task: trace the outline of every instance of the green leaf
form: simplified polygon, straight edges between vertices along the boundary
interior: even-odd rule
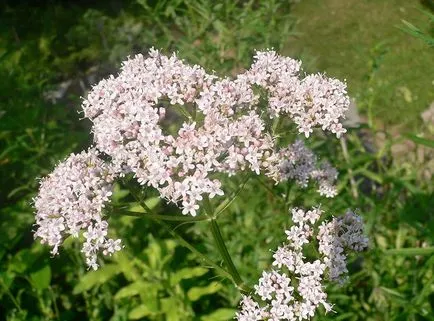
[[[409,256],[422,255],[430,255],[434,253],[434,247],[427,247],[423,248],[408,248],[394,249],[390,249],[385,251],[386,254],[395,255]]]
[[[127,209],[130,211],[136,212],[145,213],[145,211],[140,204],[136,202],[132,202],[129,208]]]
[[[215,293],[219,291],[222,287],[221,283],[217,282],[213,282],[208,285],[209,286],[201,287],[194,287],[189,290],[187,294],[189,299],[192,301],[196,301],[202,297],[203,296]]]
[[[130,191],[126,189],[121,189],[119,184],[116,183],[114,186],[113,191],[112,199],[113,203],[115,203],[119,201],[123,198],[130,194]]]
[[[359,173],[376,182],[380,184],[383,184],[383,178],[379,175],[378,174],[366,169],[363,168],[359,170],[354,171],[356,172],[354,173]]]
[[[9,264],[8,269],[15,272],[19,273],[23,273],[34,265],[42,254],[41,248],[38,244],[29,249],[24,249],[18,252],[12,259]]]
[[[101,267],[96,271],[92,271],[85,274],[74,288],[73,290],[73,294],[78,294],[88,290],[97,285],[102,284],[106,282],[113,277],[121,272],[118,265],[114,264],[108,264],[102,267]]]
[[[140,319],[152,314],[152,313],[148,308],[146,305],[142,304],[143,305],[140,305],[131,310],[129,314],[128,313],[128,318],[134,320]]]
[[[114,298],[115,300],[119,300],[127,297],[131,297],[140,294],[140,293],[148,290],[150,285],[142,281],[138,281],[128,285],[122,288],[115,294]]]
[[[153,209],[160,203],[161,199],[158,197],[153,197],[146,200],[145,199],[145,203],[148,208],[152,210]],[[136,212],[145,213],[145,211],[142,206],[138,203],[136,202],[132,202],[130,207],[127,209],[130,211]]]
[[[429,139],[420,137],[412,134],[407,134],[404,136],[408,138],[411,140],[415,143],[421,145],[428,146],[426,147],[434,148],[434,140]]]
[[[148,247],[144,251],[147,257],[149,265],[152,269],[157,270],[161,269],[167,262],[173,258],[174,252],[177,244],[174,240],[168,239],[163,240],[159,241],[156,240],[152,237],[150,237],[150,241]]]
[[[135,265],[135,261],[132,258],[130,254],[125,251],[121,251],[116,253],[116,254],[112,256],[113,259],[119,267],[119,269],[123,272],[124,276],[128,281],[133,282],[138,280],[142,277]]]
[[[171,284],[174,285],[178,284],[181,280],[186,279],[194,278],[195,277],[199,277],[207,273],[208,269],[201,267],[195,267],[193,268],[184,268],[177,271],[171,275]]]
[[[201,317],[201,321],[224,321],[231,320],[234,318],[236,310],[235,309],[221,308],[222,309],[218,309],[210,314],[205,316]]]
[[[170,321],[178,321],[185,320],[185,318],[182,318],[182,316],[180,312],[180,306],[179,302],[175,299],[171,297],[167,298],[165,298],[161,299],[161,310],[164,311],[165,315],[165,320]]]
[[[396,297],[403,299],[406,297],[401,293],[395,290],[381,286],[380,289],[389,294]]]
[[[15,278],[15,273],[11,272],[7,271],[9,272],[1,272],[0,275],[0,290],[4,290],[2,287],[2,286],[7,288],[5,289],[9,289],[9,288],[12,284]]]
[[[49,287],[51,282],[51,270],[50,265],[46,264],[41,268],[39,270],[35,271],[30,274],[30,279],[32,280],[32,284],[35,288],[39,290],[43,290]]]

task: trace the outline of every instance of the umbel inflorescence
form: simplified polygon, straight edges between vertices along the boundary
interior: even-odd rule
[[[333,184],[338,174],[328,163],[319,164],[314,154],[300,141],[285,147],[278,146],[276,139],[266,122],[279,117],[292,120],[307,138],[316,126],[340,136],[345,131],[340,122],[349,104],[345,83],[317,74],[300,77],[300,61],[280,56],[273,51],[257,52],[252,66],[245,72],[232,79],[219,77],[206,73],[202,67],[188,65],[174,55],[168,57],[151,48],[148,57],[138,55],[124,62],[118,77],[111,76],[94,86],[82,104],[84,115],[93,122],[94,147],[78,155],[72,154],[41,182],[40,193],[35,199],[37,229],[35,236],[51,246],[55,255],[66,234],[76,236],[83,230],[86,241],[83,247],[89,265],[97,269],[96,254],[100,251],[110,254],[120,249],[119,242],[107,238],[107,222],[101,217],[104,204],[110,201],[112,183],[117,177],[132,174],[140,184],[151,186],[158,190],[162,198],[179,206],[183,214],[196,215],[203,198],[224,194],[221,181],[214,176],[218,173],[231,175],[244,171],[251,171],[257,174],[263,173],[278,182],[292,178],[303,187],[311,180],[317,181],[321,195],[332,197],[337,193]],[[181,123],[176,135],[164,131],[162,124],[169,113],[178,108],[191,113]],[[99,154],[105,154],[111,161],[102,161]]]

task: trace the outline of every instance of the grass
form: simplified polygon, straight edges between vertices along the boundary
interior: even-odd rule
[[[434,98],[434,62],[432,49],[418,39],[412,37],[397,28],[403,25],[401,21],[418,22],[420,27],[427,28],[429,19],[419,9],[426,9],[417,1],[397,0],[306,0],[293,7],[293,15],[300,19],[297,28],[300,37],[290,39],[287,50],[290,54],[310,58],[309,69],[323,71],[332,76],[342,79],[347,78],[350,94],[358,100],[359,106],[366,111],[371,103],[374,120],[387,125],[399,125],[411,129],[416,129],[420,123],[420,113],[429,107]]]

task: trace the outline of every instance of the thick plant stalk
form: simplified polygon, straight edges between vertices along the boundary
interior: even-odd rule
[[[231,275],[233,280],[237,287],[241,292],[248,292],[245,288],[242,280],[233,262],[225,244],[219,227],[216,220],[212,218],[211,223],[211,229],[213,237],[216,243],[218,249],[227,267],[228,271]]]

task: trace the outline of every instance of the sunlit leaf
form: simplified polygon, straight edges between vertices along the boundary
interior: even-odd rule
[[[91,271],[85,274],[80,280],[78,284],[74,287],[73,292],[74,294],[78,294],[88,290],[97,285],[106,283],[109,280],[121,272],[118,265],[114,264],[108,264],[101,267],[95,271]]]
[[[171,284],[174,285],[178,284],[181,280],[186,279],[194,278],[195,277],[199,277],[207,273],[208,269],[201,267],[196,267],[192,268],[184,268],[180,270],[177,271],[171,275]]]
[[[220,308],[222,309],[218,309],[210,314],[201,317],[201,321],[222,321],[231,320],[234,318],[236,310],[234,309]]]
[[[41,268],[29,274],[32,281],[33,286],[39,290],[43,290],[49,287],[51,282],[51,269],[49,264],[46,264]]]
[[[203,296],[215,293],[219,291],[222,287],[221,283],[217,282],[211,282],[208,286],[202,287],[194,287],[190,289],[189,290],[187,294],[189,299],[192,301],[196,301],[202,297]]]
[[[142,304],[143,305],[140,305],[131,310],[129,314],[128,313],[128,318],[132,320],[137,320],[145,317],[152,314],[152,313],[148,308],[146,305]]]

